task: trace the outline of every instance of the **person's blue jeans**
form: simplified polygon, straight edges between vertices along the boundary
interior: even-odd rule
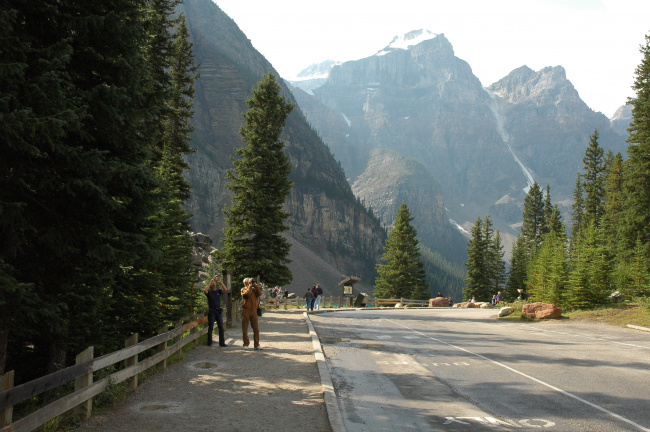
[[[307,310],[313,310],[314,299],[307,299],[306,302]]]
[[[218,326],[219,340],[219,346],[225,346],[225,336],[224,332],[222,311],[214,309],[209,309],[208,314],[208,337],[207,344],[208,346],[212,345],[212,339],[214,326],[215,320]]]

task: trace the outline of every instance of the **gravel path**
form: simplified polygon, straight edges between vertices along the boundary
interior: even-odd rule
[[[241,328],[226,329],[227,347],[218,347],[217,335],[213,347],[200,346],[188,353],[184,361],[149,379],[114,409],[93,417],[77,428],[77,432],[138,431],[303,431],[318,432],[331,430],[323,395],[323,391],[309,331],[301,310],[291,311],[266,312],[260,320],[261,344],[264,349],[260,351],[242,349]],[[252,341],[252,330],[248,331]]]

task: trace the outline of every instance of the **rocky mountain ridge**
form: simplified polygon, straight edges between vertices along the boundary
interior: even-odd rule
[[[372,149],[389,149],[418,160],[440,186],[445,198],[448,219],[456,220],[460,229],[467,232],[476,219],[490,214],[507,243],[517,235],[526,189],[535,181],[543,187],[550,183],[552,200],[569,208],[576,174],[582,167],[582,158],[590,136],[597,128],[600,135],[599,142],[603,148],[625,153],[625,139],[603,114],[594,112],[581,100],[562,67],[548,67],[536,72],[523,65],[486,89],[474,75],[469,64],[456,56],[449,40],[441,34],[416,45],[341,64],[332,68],[326,81],[308,94],[294,88],[294,95],[310,123],[315,127],[341,164],[352,184],[363,173],[372,157]],[[365,190],[355,187],[355,195],[364,196]],[[407,204],[417,213],[417,200]]]

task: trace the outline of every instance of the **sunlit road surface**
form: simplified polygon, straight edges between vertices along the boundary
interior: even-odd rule
[[[435,309],[344,311],[309,315],[322,343],[347,431],[589,431],[650,431],[650,333],[605,325],[551,321],[532,323],[495,320],[496,310],[436,308]]]

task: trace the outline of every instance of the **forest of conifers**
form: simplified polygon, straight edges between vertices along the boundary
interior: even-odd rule
[[[190,313],[193,299],[186,294],[197,277],[191,266],[191,240],[187,235],[189,215],[182,206],[191,191],[181,172],[187,167],[182,156],[190,151],[189,138],[196,70],[184,18],[173,16],[177,0],[133,0],[65,2],[3,0],[0,4],[0,114],[2,127],[0,133],[0,373],[14,369],[16,384],[69,365],[77,353],[92,345],[97,356],[123,347],[124,339],[137,331],[141,338],[155,334],[157,328]]]
[[[488,301],[499,291],[503,291],[504,299],[510,301],[518,299],[547,302],[570,308],[589,308],[605,304],[612,293],[617,292],[625,298],[649,297],[650,291],[650,36],[646,36],[646,44],[640,47],[644,58],[635,71],[634,89],[637,95],[630,100],[633,118],[629,128],[627,156],[606,152],[599,146],[597,129],[591,137],[583,158],[584,168],[577,175],[574,191],[570,230],[566,229],[557,206],[552,204],[550,187],[544,193],[538,184],[532,185],[525,200],[522,229],[513,247],[510,270],[506,273],[499,233],[493,231],[490,218],[478,219],[474,225],[468,248],[467,277],[464,298]]]

